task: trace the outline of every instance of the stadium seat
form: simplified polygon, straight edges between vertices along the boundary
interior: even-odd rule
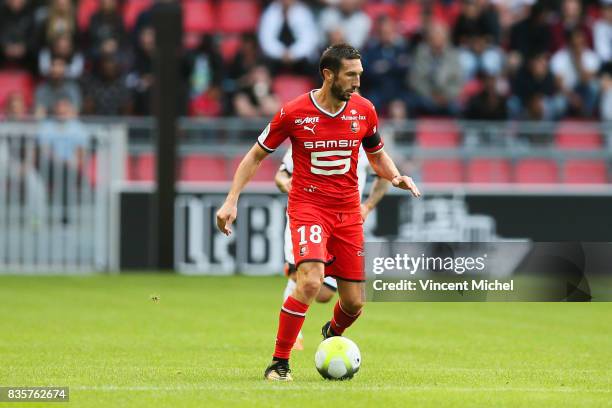
[[[150,7],[152,3],[152,0],[127,0],[124,6],[123,13],[124,24],[127,30],[131,30],[134,26],[140,13],[144,11]]]
[[[90,21],[92,16],[98,9],[99,0],[80,0],[78,5],[77,16],[77,21],[79,30],[84,31],[88,29]]]
[[[253,0],[221,0],[218,10],[218,30],[223,33],[240,33],[256,31],[259,22],[260,12],[259,7],[257,2]]]
[[[518,183],[536,184],[541,183],[557,183],[559,179],[557,163],[555,161],[548,159],[531,158],[533,159],[524,159],[517,162],[515,166],[515,175],[514,180]]]
[[[416,139],[419,147],[426,148],[451,148],[459,146],[460,142],[460,135],[459,130],[455,122],[450,119],[443,118],[439,119],[422,119],[418,121],[416,128]]]
[[[428,183],[459,183],[464,182],[463,167],[461,160],[457,159],[429,159],[424,161],[421,169],[422,181]]]
[[[396,5],[392,3],[380,2],[367,2],[364,6],[364,10],[375,24],[377,19],[383,16],[388,16],[393,18],[397,20],[398,16],[398,9]]]
[[[286,103],[300,95],[308,92],[313,89],[314,86],[311,80],[307,77],[292,75],[280,75],[273,79],[272,87],[274,92],[280,100],[282,104]]]
[[[231,62],[237,53],[239,49],[241,42],[241,38],[237,35],[226,35],[221,39],[220,50],[223,60],[227,63]]]
[[[276,173],[281,163],[275,157],[271,156],[262,161],[260,166],[256,174],[252,179],[253,181],[268,182],[273,182]],[[234,174],[243,157],[242,154],[241,156],[237,156],[232,159],[230,165],[230,174]]]
[[[601,184],[606,183],[608,179],[607,172],[607,167],[605,161],[601,160],[575,160],[574,159],[565,161],[563,168],[563,182],[570,184]]]
[[[469,161],[467,168],[467,182],[472,183],[511,183],[511,166],[508,160],[497,158],[477,158]]]
[[[5,70],[0,72],[0,107],[3,111],[8,96],[14,93],[21,93],[24,97],[27,106],[30,107],[33,101],[33,89],[34,85],[32,77],[28,72],[16,70]]]
[[[561,123],[557,129],[555,136],[555,144],[558,149],[567,150],[598,150],[602,145],[602,139],[598,130],[593,124],[571,121],[567,121]]]
[[[213,32],[215,28],[215,14],[211,2],[207,0],[187,0],[182,2],[183,10],[183,24],[185,32],[192,33],[198,33],[200,34]]]
[[[452,2],[450,5],[446,5],[439,1],[434,2],[433,11],[433,17],[435,21],[446,24],[449,27],[453,27],[455,23],[461,12],[461,2],[457,1]]]
[[[415,33],[421,29],[422,25],[422,7],[420,1],[407,1],[403,7],[400,13],[399,26],[399,30],[405,35],[410,35]]]
[[[229,181],[229,175],[226,170],[226,159],[222,156],[215,156],[204,154],[191,154],[183,157],[181,161],[179,179],[182,181]]]
[[[128,172],[130,179],[134,181],[153,181],[155,177],[156,160],[154,154],[150,153],[145,153],[133,159],[131,167],[132,171]]]

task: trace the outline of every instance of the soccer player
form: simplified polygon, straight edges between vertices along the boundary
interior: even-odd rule
[[[294,292],[296,285],[296,270],[293,251],[289,218],[288,217],[285,231],[284,242],[285,272],[288,278],[286,286],[283,295],[283,302]],[[389,182],[376,176],[367,200],[361,204],[361,215],[364,222],[369,214],[376,206],[385,194],[388,189]],[[290,146],[283,158],[280,166],[275,175],[274,181],[281,192],[285,193],[289,193],[291,186],[291,182],[293,171],[292,149]],[[332,299],[337,289],[337,283],[336,279],[330,276],[326,276],[323,281],[321,288],[315,300],[320,303],[326,303]],[[367,176],[368,162],[364,149],[360,147],[357,166],[358,189],[360,197],[363,195]],[[303,336],[301,330],[293,347],[294,350],[303,350]]]
[[[235,173],[231,188],[224,203],[217,213],[217,227],[227,235],[232,234],[231,225],[236,218],[239,195],[267,155],[275,150],[285,139],[290,138],[293,150],[294,172],[288,204],[288,209],[297,275],[297,287],[281,308],[275,348],[271,362],[263,376],[270,380],[292,381],[289,365],[290,352],[300,331],[308,308],[319,292],[325,275],[335,277],[338,282],[339,301],[335,305],[332,319],[322,327],[323,338],[340,335],[360,316],[364,302],[363,230],[356,170],[359,149],[362,144],[372,169],[380,177],[390,181],[396,187],[409,191],[416,197],[420,196],[419,190],[411,178],[400,173],[390,157],[386,154],[381,136],[377,131],[378,121],[374,106],[366,99],[357,94],[363,69],[359,52],[348,44],[337,44],[326,49],[321,56],[319,68],[323,81],[322,86],[287,103],[275,116],[259,136],[257,142],[244,157]]]

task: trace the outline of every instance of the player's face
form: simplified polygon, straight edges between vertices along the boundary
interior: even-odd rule
[[[353,93],[359,90],[360,84],[360,78],[363,72],[361,61],[358,59],[344,59],[337,75],[334,75],[331,90],[333,96],[337,99],[343,101],[348,101]]]

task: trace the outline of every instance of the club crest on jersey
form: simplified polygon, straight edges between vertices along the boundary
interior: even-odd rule
[[[351,130],[353,133],[357,133],[359,131],[360,127],[359,122],[357,121],[352,121],[351,124]]]
[[[308,249],[307,246],[301,246],[300,249],[299,253],[301,258],[302,257],[304,256],[308,253]]]

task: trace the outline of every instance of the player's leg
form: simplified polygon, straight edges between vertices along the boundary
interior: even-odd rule
[[[363,266],[363,233],[362,220],[360,214],[342,214],[341,223],[334,231],[328,242],[328,250],[337,258],[326,270],[326,275],[337,278],[339,298],[334,307],[332,319],[323,326],[322,333],[324,338],[336,335],[341,335],[360,315],[365,299],[364,286],[365,276]]]
[[[334,278],[327,276],[324,280],[318,295],[317,296],[316,301],[319,303],[326,303],[330,301],[333,297],[337,291],[337,282]]]
[[[307,309],[319,292],[324,276],[324,262],[328,260],[327,241],[329,234],[326,217],[319,209],[301,207],[299,212],[290,213],[291,233],[294,259],[297,266],[297,280],[295,290],[284,302],[279,315],[279,323],[274,354],[272,364],[266,369],[265,378],[275,380],[291,380],[288,362],[291,350],[301,329]]]

